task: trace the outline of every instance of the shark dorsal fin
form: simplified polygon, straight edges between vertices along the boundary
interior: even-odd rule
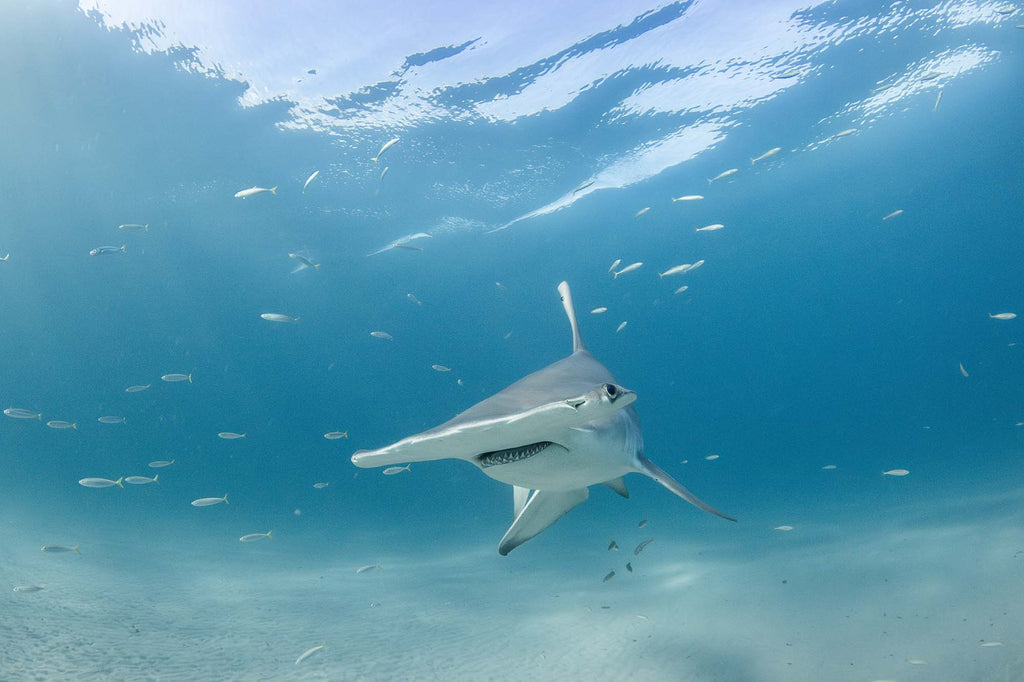
[[[564,281],[559,284],[558,288],[564,308],[571,326],[573,338],[573,353],[586,349],[580,334],[577,320],[572,300],[570,288],[567,282]]]

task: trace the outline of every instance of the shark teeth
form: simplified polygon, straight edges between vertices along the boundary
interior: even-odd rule
[[[513,448],[500,450],[484,453],[478,456],[477,460],[481,468],[487,468],[493,466],[508,464],[527,459],[541,452],[554,444],[548,440],[539,442]]]

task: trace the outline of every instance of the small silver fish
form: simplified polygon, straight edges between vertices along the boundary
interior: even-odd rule
[[[892,470],[883,471],[881,475],[901,477],[908,475],[910,472],[906,469],[890,469]]]
[[[323,650],[326,645],[322,644],[311,648],[301,654],[296,660],[295,664],[297,665],[311,656],[317,652]]]
[[[385,166],[381,172],[379,177],[379,181],[382,182],[389,171],[389,166]],[[410,249],[414,248],[418,250],[422,251],[422,249],[417,247],[410,247],[399,244],[393,244],[397,248],[410,248]]]
[[[688,272],[691,272],[699,268],[704,264],[705,264],[705,260],[704,259],[700,259],[692,264],[690,268],[689,267]]]
[[[882,219],[882,221],[887,221],[891,219],[895,218],[903,214],[903,209],[898,209],[886,215]]]
[[[316,170],[308,177],[303,186],[302,191],[303,195],[310,184],[318,175],[320,171]]]
[[[572,194],[575,194],[590,186],[594,184],[595,180],[593,179],[589,179],[579,184],[577,187],[572,190]]]
[[[675,290],[673,295],[676,295],[684,292],[688,289],[688,285],[684,285]]]
[[[371,159],[374,163],[378,163],[381,156],[388,150],[400,141],[400,137],[395,137],[384,143],[378,152],[376,156]]]
[[[773,79],[789,79],[798,76],[803,72],[799,69],[791,69],[793,70],[786,71],[782,73],[770,76]]]
[[[679,274],[683,274],[689,271],[694,266],[688,263],[685,264],[674,266],[663,272],[658,273],[660,279],[664,277]]]
[[[443,365],[437,364],[432,364],[431,367],[436,371],[444,373],[445,372],[449,372],[452,370],[448,367]]]
[[[370,335],[375,338],[387,340],[393,340],[393,336],[387,332],[381,331],[371,331]]]
[[[969,373],[967,371],[964,367],[962,363],[959,363],[959,369],[963,377],[969,377]]]
[[[270,188],[265,188],[254,186],[254,187],[238,191],[234,195],[235,198],[245,199],[252,196],[264,193],[269,193],[276,195],[277,186]]]
[[[383,568],[380,563],[372,565],[366,565],[356,569],[356,574],[360,574],[371,570]]]
[[[42,414],[25,409],[12,407],[4,410],[4,414],[10,417],[18,419],[36,419],[41,421]]]
[[[197,507],[203,507],[216,505],[221,503],[228,504],[227,495],[226,493],[223,497],[212,497],[200,498],[192,501],[190,505]]]
[[[603,579],[603,582],[607,582],[613,578],[615,577],[615,571],[613,570],[607,574]]]
[[[833,464],[827,464],[829,465],[824,465],[821,470],[835,470],[838,466]]]
[[[45,588],[45,584],[40,584],[38,585],[21,585],[13,587],[12,591],[16,593],[32,593],[41,591]]]
[[[616,329],[615,333],[618,333],[622,331],[627,325],[627,321],[624,321],[620,323]]]
[[[612,273],[618,266],[622,261],[622,259],[615,259],[613,263],[611,265],[608,270],[609,273]]]
[[[74,423],[62,420],[49,420],[46,424],[49,428],[61,430],[66,429],[77,429],[77,423]]]
[[[696,228],[694,232],[707,232],[716,231],[724,228],[724,224],[711,224],[700,228]]]
[[[854,134],[858,132],[858,128],[849,128],[851,129],[846,129],[835,134],[835,138],[840,138],[848,136]]]
[[[406,466],[402,467],[395,466],[389,467],[383,470],[383,475],[393,475],[398,474],[404,471],[410,471],[411,464],[407,464]]]
[[[141,392],[147,390],[151,387],[151,384],[144,385],[135,385],[127,387],[125,390],[126,393],[134,393]]]
[[[710,185],[716,181],[732,176],[740,170],[737,168],[732,168],[727,170],[726,170],[714,177],[715,178],[708,179],[708,184]]]
[[[243,543],[247,543],[254,542],[259,540],[268,539],[273,539],[272,535],[272,531],[268,531],[265,533],[254,533],[243,535],[238,539]]]
[[[634,555],[639,555],[644,549],[647,545],[654,541],[652,537],[652,539],[648,539],[643,541],[638,544],[634,550]]]
[[[148,224],[122,224],[118,226],[118,229],[123,230],[139,230],[148,231]]]
[[[681,202],[697,201],[705,199],[703,195],[684,195],[676,198],[672,198],[672,202]]]
[[[705,460],[712,461],[717,460],[720,456],[721,455],[715,454],[710,454],[705,457]]]
[[[935,102],[933,106],[933,111],[937,111],[939,104],[941,101],[943,93],[943,90],[940,89],[937,94],[937,96]]]
[[[321,489],[325,488],[329,486],[329,482],[317,482],[319,483],[314,483],[313,486],[316,489]]]
[[[299,318],[277,313],[263,313],[259,316],[265,320],[274,322],[285,323],[294,323],[299,321]]]
[[[124,482],[134,485],[144,485],[158,482],[158,474],[152,477],[138,476],[129,476],[124,478]]]
[[[328,440],[346,439],[350,438],[347,431],[333,431],[324,434],[324,438]]]
[[[607,312],[607,307],[598,307],[591,310],[592,315],[593,314],[601,314]]]
[[[321,264],[313,262],[310,258],[298,253],[289,253],[288,257],[300,263],[300,265],[296,271],[307,268],[320,269]]]
[[[75,546],[55,545],[49,544],[41,547],[41,551],[45,553],[65,553],[74,552],[81,555],[79,548],[81,546],[77,543]]]
[[[419,306],[422,306],[422,302],[416,298],[418,297],[411,293],[407,293],[407,299]]]
[[[612,274],[614,279],[621,275],[630,272],[634,271],[638,269],[643,266],[643,262],[635,262]]]
[[[89,251],[90,256],[95,256],[110,255],[118,253],[126,253],[126,244],[119,247],[111,246],[100,246]]]
[[[229,432],[225,431],[217,434],[219,438],[226,440],[232,440],[245,438],[247,434],[243,433]]]
[[[123,488],[123,476],[120,479],[114,480],[103,478],[84,478],[79,480],[78,483],[84,487],[95,488],[104,488],[116,486]]]
[[[126,424],[126,418],[122,416],[108,415],[98,417],[97,421],[104,424]]]
[[[793,526],[787,525],[779,525],[781,526],[774,527],[773,530],[784,531],[789,531],[793,530]]]
[[[172,373],[161,376],[162,381],[170,383],[185,382],[192,383],[192,377],[191,373],[187,374],[176,373]]]
[[[989,314],[990,319],[1005,320],[1013,320],[1018,316],[1014,313],[1008,312],[1002,312],[1004,313]]]
[[[782,149],[780,147],[776,147],[768,150],[759,156],[755,158],[750,159],[752,165],[756,164],[756,163],[772,157],[779,153]]]
[[[651,210],[650,207],[645,207],[641,209],[634,215],[634,218],[638,218],[645,214]]]
[[[150,462],[148,465],[151,468],[161,468],[173,465],[175,462],[174,458],[171,460],[159,460]]]

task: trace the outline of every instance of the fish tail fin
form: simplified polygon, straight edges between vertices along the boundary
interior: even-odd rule
[[[192,374],[190,373],[186,376],[188,376],[188,381],[190,384],[193,383]]]
[[[123,481],[123,477],[119,477],[115,483],[117,485],[123,489],[124,487],[122,481]]]
[[[375,156],[376,157],[372,157],[371,159],[374,163],[378,163],[379,157]]]
[[[78,429],[78,425],[77,423],[73,423],[72,426],[72,428],[77,430]]]
[[[80,555],[81,554],[80,551],[79,546],[80,548],[80,544],[76,544],[72,549],[73,549],[75,553]]]
[[[659,279],[663,278],[664,277],[664,273],[658,273]]]
[[[752,157],[750,159],[751,165],[753,165],[756,163],[756,159]]]
[[[707,181],[710,186],[713,182],[713,179],[708,179]]]
[[[269,530],[266,535],[268,539],[273,539],[272,532],[272,530]]]
[[[155,484],[158,480],[159,473],[153,477],[153,481]]]
[[[276,191],[278,187],[279,186],[275,186],[269,189],[269,190],[272,194],[276,195]]]
[[[314,269],[319,269],[321,266],[321,264],[319,263],[315,264],[314,265]]]
[[[37,413],[36,418],[40,421],[42,421],[42,413]]]
[[[123,253],[126,253],[126,244],[123,244],[120,248],[119,250]]]
[[[225,504],[228,504],[227,494],[225,494],[222,498]]]
[[[143,227],[144,231],[148,232],[148,224],[145,224]]]

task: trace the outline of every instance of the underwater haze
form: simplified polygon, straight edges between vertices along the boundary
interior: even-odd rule
[[[479,680],[950,681],[1024,680],[1024,4],[1017,1],[737,0],[475,3],[110,0],[0,2],[0,320],[0,680]],[[645,455],[735,524],[696,509],[646,476],[627,476],[628,500],[597,484],[587,501],[505,557],[496,550],[513,517],[513,489],[458,458],[416,463],[396,472],[354,467],[351,457],[431,428],[574,350],[557,285],[570,283],[583,340],[622,386],[636,392]]]

